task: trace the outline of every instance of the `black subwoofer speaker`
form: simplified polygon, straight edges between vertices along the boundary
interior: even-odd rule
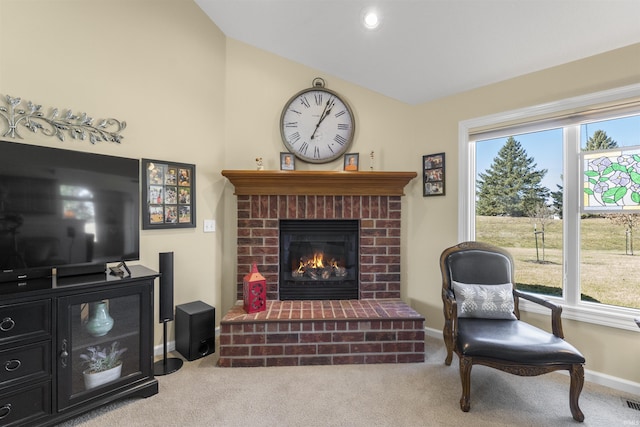
[[[215,308],[201,301],[190,302],[176,306],[175,317],[175,330],[176,350],[184,357],[190,361],[200,358],[215,352]]]

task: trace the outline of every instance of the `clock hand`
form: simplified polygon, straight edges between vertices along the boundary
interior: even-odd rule
[[[324,110],[312,134],[310,139],[313,140],[317,131],[319,126],[325,118],[329,115],[331,110],[334,105],[334,103],[333,99],[329,99],[331,100],[328,100]]]
[[[315,127],[314,131],[311,136],[310,139],[313,140],[315,136],[315,134],[320,124],[324,118],[326,114],[326,112],[331,100],[328,100],[326,104],[318,122]]]

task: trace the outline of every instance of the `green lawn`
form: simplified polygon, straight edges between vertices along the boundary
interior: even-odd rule
[[[640,279],[637,273],[640,269],[640,243],[637,235],[634,241],[634,246],[637,250],[637,254],[633,256],[625,254],[625,232],[623,227],[614,225],[606,218],[588,218],[581,221],[581,232],[583,243],[581,253],[581,290],[583,299],[618,306],[640,308]],[[514,258],[516,273],[516,281],[520,289],[559,295],[561,291],[563,274],[562,261],[562,220],[555,220],[545,228],[545,242],[544,253],[540,235],[537,254],[533,224],[529,218],[493,217],[482,217],[476,217],[476,240],[491,243],[508,249]],[[635,233],[640,234],[640,229]]]

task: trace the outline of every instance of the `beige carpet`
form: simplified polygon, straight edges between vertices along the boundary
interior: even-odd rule
[[[426,338],[426,359],[425,363],[402,364],[256,368],[221,368],[216,366],[217,355],[185,363],[182,369],[170,375],[159,377],[160,393],[147,399],[131,399],[112,404],[61,425],[70,426],[102,427],[112,425],[141,426],[302,426],[308,427],[347,426],[576,426],[581,424],[572,420],[568,400],[569,376],[556,373],[535,377],[518,377],[480,366],[474,367],[472,373],[471,411],[465,414],[459,409],[460,387],[456,356],[451,367],[444,366],[444,348],[440,339]],[[585,415],[584,426],[640,426],[640,411],[627,408],[627,400],[638,401],[640,397],[626,395],[601,386],[586,383],[579,404]]]

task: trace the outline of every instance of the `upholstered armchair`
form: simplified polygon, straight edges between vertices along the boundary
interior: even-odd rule
[[[442,279],[442,295],[445,322],[443,332],[447,353],[445,364],[450,366],[454,351],[459,359],[459,366],[462,385],[461,409],[466,412],[470,410],[471,370],[473,365],[483,365],[521,376],[535,376],[559,370],[568,370],[570,374],[569,404],[573,418],[581,422],[585,418],[577,403],[584,384],[584,356],[574,347],[564,340],[561,321],[561,307],[541,298],[517,290],[515,286],[513,259],[507,251],[495,246],[478,242],[464,242],[443,251],[440,260]],[[551,333],[520,320],[519,303],[520,297],[550,309],[551,317]]]

